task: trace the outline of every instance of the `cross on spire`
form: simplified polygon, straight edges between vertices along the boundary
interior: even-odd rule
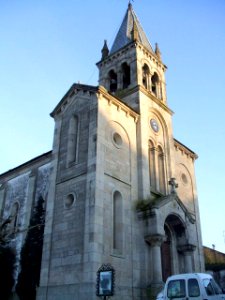
[[[168,182],[170,186],[171,184],[171,193],[176,193],[176,189],[178,188],[178,184],[174,181],[177,179],[174,178],[171,178]]]

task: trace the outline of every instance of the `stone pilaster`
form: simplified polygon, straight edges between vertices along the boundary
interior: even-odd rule
[[[178,247],[178,251],[180,252],[184,255],[184,259],[185,271],[187,273],[192,273],[193,271],[192,262],[192,258],[193,252],[196,248],[196,246],[191,244],[187,244],[179,246]]]
[[[161,283],[162,281],[162,275],[161,256],[161,245],[163,241],[164,237],[163,235],[157,234],[156,235],[152,235],[147,238],[148,243],[149,242],[152,249],[152,259],[153,267],[152,265],[153,270],[153,274],[152,283]]]
[[[30,223],[30,220],[32,212],[31,212],[34,199],[35,185],[36,181],[36,177],[37,173],[36,170],[32,170],[29,176],[28,192],[27,197],[26,210],[25,221],[25,225],[24,223],[25,228],[28,228]],[[26,230],[24,233],[23,231],[23,239],[25,239],[27,232]]]
[[[152,296],[156,296],[162,289],[164,285],[162,278],[162,271],[161,252],[161,246],[164,240],[164,235],[158,234],[153,234],[155,235],[150,235],[147,237],[145,237],[145,241],[149,243],[152,250],[152,278],[150,286]]]

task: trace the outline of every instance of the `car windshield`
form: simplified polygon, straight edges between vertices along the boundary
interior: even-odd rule
[[[181,298],[185,297],[185,281],[182,279],[178,280],[173,280],[168,283],[167,296],[169,298]]]

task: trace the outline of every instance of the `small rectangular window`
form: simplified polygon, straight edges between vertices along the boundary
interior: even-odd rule
[[[188,282],[188,291],[189,297],[198,297],[200,296],[200,292],[199,285],[197,280],[193,278],[194,279],[189,279]]]
[[[181,298],[185,297],[185,280],[181,279],[183,280],[174,280],[170,281],[168,285],[167,296],[169,298]]]

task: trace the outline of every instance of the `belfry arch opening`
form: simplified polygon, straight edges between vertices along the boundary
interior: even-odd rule
[[[147,64],[144,64],[143,68],[142,66],[142,81],[143,85],[147,90],[149,87],[149,76],[150,72],[149,68]]]
[[[130,67],[127,63],[123,63],[121,66],[122,74],[122,83],[123,89],[128,88],[128,87],[130,84]]]
[[[159,97],[159,77],[157,73],[155,72],[151,78],[151,90],[156,97]]]
[[[109,73],[109,86],[110,92],[116,92],[117,88],[117,75],[114,70],[111,70]]]

